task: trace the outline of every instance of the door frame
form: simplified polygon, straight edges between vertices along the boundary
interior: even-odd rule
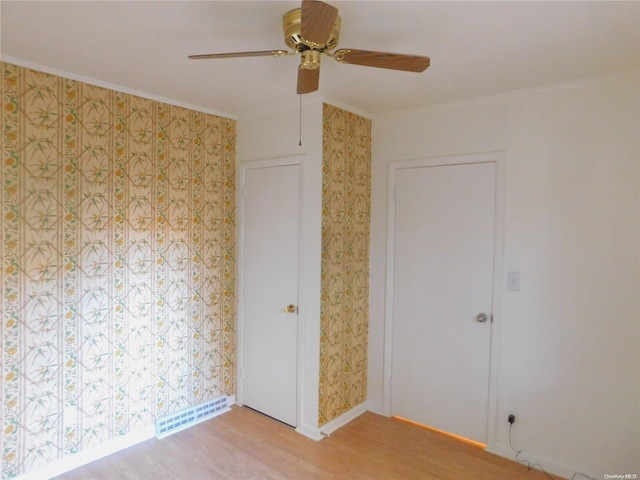
[[[237,193],[237,281],[237,335],[236,404],[243,405],[243,369],[244,325],[243,309],[244,299],[244,273],[245,269],[244,256],[244,211],[245,205],[244,198],[245,180],[247,170],[296,165],[299,167],[298,177],[299,193],[299,201],[298,210],[299,218],[297,235],[298,239],[298,286],[297,341],[297,350],[296,399],[296,426],[300,427],[302,423],[302,394],[304,359],[304,308],[299,308],[302,301],[301,293],[303,282],[303,253],[302,233],[304,229],[304,206],[303,202],[304,156],[300,155],[292,155],[265,159],[244,161],[238,162],[237,181],[238,188]]]
[[[387,205],[387,239],[385,289],[383,383],[383,414],[391,416],[391,401],[392,347],[394,287],[395,247],[395,189],[397,172],[403,169],[485,163],[495,163],[495,212],[494,235],[494,257],[492,295],[493,314],[490,341],[489,376],[489,390],[487,420],[487,449],[496,444],[498,384],[499,346],[501,317],[500,313],[501,305],[503,251],[505,195],[505,152],[489,152],[393,161],[388,164]]]

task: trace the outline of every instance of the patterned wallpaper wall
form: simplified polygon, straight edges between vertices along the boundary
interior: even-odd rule
[[[151,424],[155,417],[235,390],[235,294],[234,289],[235,125],[234,121],[2,63],[0,205],[1,399],[0,455],[2,478],[12,477]]]
[[[323,107],[323,158],[321,296],[320,383],[319,427],[323,425],[366,400],[368,329],[369,265],[371,158],[371,121],[365,118],[325,103]]]

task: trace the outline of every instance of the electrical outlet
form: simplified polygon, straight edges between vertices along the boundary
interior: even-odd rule
[[[509,414],[508,418],[508,422],[511,424],[513,424],[515,422],[515,418],[516,418],[514,414]]]

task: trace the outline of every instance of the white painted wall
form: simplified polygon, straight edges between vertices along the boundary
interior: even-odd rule
[[[238,162],[296,156],[300,159],[303,182],[302,194],[303,210],[301,221],[301,269],[299,299],[299,314],[301,357],[299,362],[301,385],[299,389],[297,431],[314,439],[322,438],[318,428],[320,316],[321,243],[322,159],[322,102],[317,99],[309,101],[306,97],[303,101],[302,122],[302,146],[299,146],[299,109],[294,107],[271,113],[238,118],[237,131],[236,157]]]
[[[379,412],[388,412],[388,405],[383,405],[383,356],[387,164],[394,160],[504,150],[506,161],[505,235],[502,278],[504,286],[495,321],[499,323],[498,395],[494,410],[496,421],[490,428],[490,451],[513,457],[508,447],[508,413],[517,414],[512,436],[514,448],[524,450],[519,458],[539,461],[547,470],[569,477],[577,470],[598,478],[606,474],[640,473],[640,72],[633,72],[434,108],[381,115],[373,119],[373,160],[369,364],[369,403]],[[520,271],[520,292],[506,291],[507,271]]]

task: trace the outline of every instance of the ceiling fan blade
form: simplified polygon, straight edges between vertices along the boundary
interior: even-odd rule
[[[302,38],[308,42],[319,45],[325,45],[329,39],[338,14],[338,9],[321,1],[315,0],[302,0],[301,13],[300,34]]]
[[[430,66],[430,57],[399,54],[362,50],[352,49],[339,49],[332,55],[337,61],[341,63],[406,71],[413,72],[421,72]]]
[[[192,59],[209,59],[226,58],[247,57],[270,56],[275,56],[275,57],[288,55],[292,53],[284,50],[269,50],[267,51],[237,52],[233,53],[204,54],[200,55],[191,55],[187,58]]]
[[[297,95],[305,94],[313,92],[318,90],[319,86],[319,77],[320,69],[311,69],[299,68],[298,72]]]

